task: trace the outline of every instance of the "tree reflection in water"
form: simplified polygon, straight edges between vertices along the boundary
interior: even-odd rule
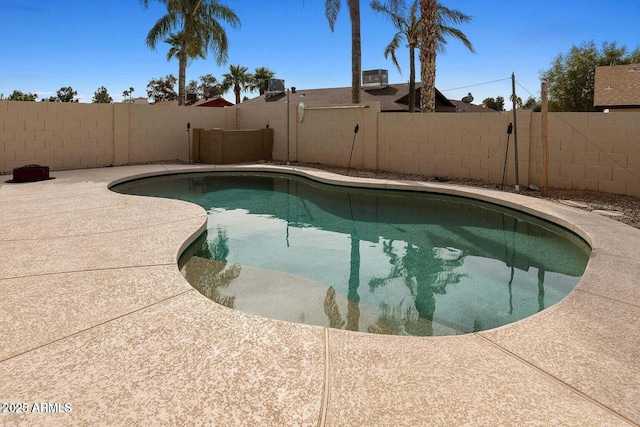
[[[384,253],[388,256],[391,267],[388,276],[374,278],[369,281],[369,290],[372,294],[379,289],[392,283],[400,281],[409,289],[410,300],[404,299],[395,308],[386,303],[379,304],[382,314],[372,325],[367,326],[367,332],[373,333],[421,336],[432,336],[434,316],[436,308],[436,294],[445,294],[447,285],[459,283],[465,275],[456,271],[463,263],[466,255],[461,251],[451,248],[424,248],[412,243],[404,242],[404,253],[401,257],[394,246],[394,241],[382,241]],[[330,327],[341,329],[346,325],[346,330],[357,330],[360,316],[358,287],[360,262],[359,239],[352,233],[351,264],[347,305],[347,322],[343,318],[336,300],[336,290],[331,286],[327,291],[324,303],[324,311],[328,319]]]
[[[387,277],[370,279],[369,286],[371,293],[394,280],[402,280],[409,291],[413,301],[403,301],[399,307],[390,307],[386,305],[381,305],[383,315],[369,328],[369,332],[392,334],[405,334],[417,336],[433,336],[433,324],[436,307],[435,294],[446,294],[446,285],[459,283],[464,274],[459,273],[455,270],[463,264],[465,254],[458,250],[450,248],[424,248],[411,243],[405,242],[405,252],[404,256],[398,256],[391,240],[383,243],[383,250],[389,258],[391,268]]]
[[[238,264],[233,264],[227,268],[227,257],[229,253],[227,232],[218,227],[217,235],[213,241],[205,240],[200,248],[187,262],[185,266],[187,280],[203,295],[219,304],[229,308],[235,308],[235,296],[223,295],[220,290],[228,287],[232,281],[239,277],[242,267]]]

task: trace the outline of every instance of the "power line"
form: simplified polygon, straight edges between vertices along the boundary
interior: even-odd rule
[[[522,85],[516,80],[517,85],[521,87],[523,89],[528,93],[529,93],[529,95],[535,98],[536,98],[536,95],[534,94]]]
[[[469,88],[479,86],[490,84],[498,82],[507,80],[511,80],[511,76],[506,78],[500,79],[487,82],[481,83],[465,86],[454,88],[443,90],[440,91],[442,92],[451,91],[456,90]]]
[[[623,169],[627,171],[633,175],[637,175],[635,172],[620,162],[609,153],[605,152],[602,148],[573,126],[572,124],[565,120],[559,112],[550,112],[562,122],[571,128],[587,142],[598,150],[602,154],[606,156],[615,163],[619,165]],[[536,97],[533,93],[516,81],[517,84],[528,93],[535,98]]]

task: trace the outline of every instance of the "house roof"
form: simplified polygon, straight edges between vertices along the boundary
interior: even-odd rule
[[[461,112],[498,112],[490,108],[487,108],[481,105],[472,104],[470,103],[466,103],[461,100],[448,100],[456,106],[456,111]]]
[[[351,87],[342,87],[341,88],[301,89],[292,90],[289,95],[292,99],[292,103],[297,104],[302,101],[308,107],[316,107],[338,105],[351,105]],[[374,89],[361,90],[361,102],[379,101],[383,112],[399,112],[408,111],[408,83],[401,84],[390,84],[383,88],[372,90]],[[478,108],[482,111],[488,111],[485,108],[470,104],[463,104],[464,106],[458,109],[457,101],[448,100],[441,92],[436,89],[436,112],[475,111],[470,108]],[[286,103],[286,94],[266,98],[262,95],[243,102],[237,106],[244,107],[263,105],[267,103]],[[420,84],[416,83],[416,111],[419,111]]]
[[[234,104],[221,97],[215,97],[213,98],[206,98],[200,99],[194,102],[188,103],[187,102],[186,106],[191,106],[198,107],[196,106],[207,107],[221,107],[230,106],[234,105]],[[172,100],[170,101],[159,101],[151,105],[164,106],[178,106],[178,100]]]
[[[629,65],[605,66],[596,67],[595,74],[594,97],[594,106],[602,108],[615,107],[627,108],[636,107],[640,107],[640,64],[633,64]]]
[[[234,104],[221,97],[217,97],[213,98],[207,98],[201,99],[189,105],[191,106],[206,107],[218,107],[233,106]]]

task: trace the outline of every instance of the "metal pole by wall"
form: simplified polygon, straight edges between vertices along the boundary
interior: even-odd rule
[[[190,128],[191,126],[189,121],[187,124],[187,131],[188,159],[188,164],[191,164],[191,151],[192,151],[191,147]]]
[[[512,100],[513,110],[514,144],[515,166],[515,175],[516,181],[515,190],[519,192],[519,164],[518,149],[517,126],[517,117],[516,119],[517,102],[515,86],[515,75],[516,74],[512,73]]]
[[[287,87],[286,91],[287,95],[287,165],[289,165],[290,161],[290,112],[289,105],[290,107],[289,96],[290,91]]]
[[[542,82],[541,87],[541,132],[542,152],[541,175],[541,195],[546,197],[548,186],[548,86],[547,82]]]

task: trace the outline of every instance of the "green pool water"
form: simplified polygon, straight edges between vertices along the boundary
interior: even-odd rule
[[[215,302],[244,312],[287,321],[372,333],[429,336],[462,334],[494,328],[528,317],[558,302],[570,292],[582,276],[590,254],[590,247],[576,235],[556,225],[522,213],[471,199],[417,192],[392,191],[332,186],[293,176],[276,174],[213,173],[163,176],[124,183],[111,189],[123,193],[180,199],[198,204],[208,211],[207,232],[188,248],[180,259],[180,269],[192,286]]]

